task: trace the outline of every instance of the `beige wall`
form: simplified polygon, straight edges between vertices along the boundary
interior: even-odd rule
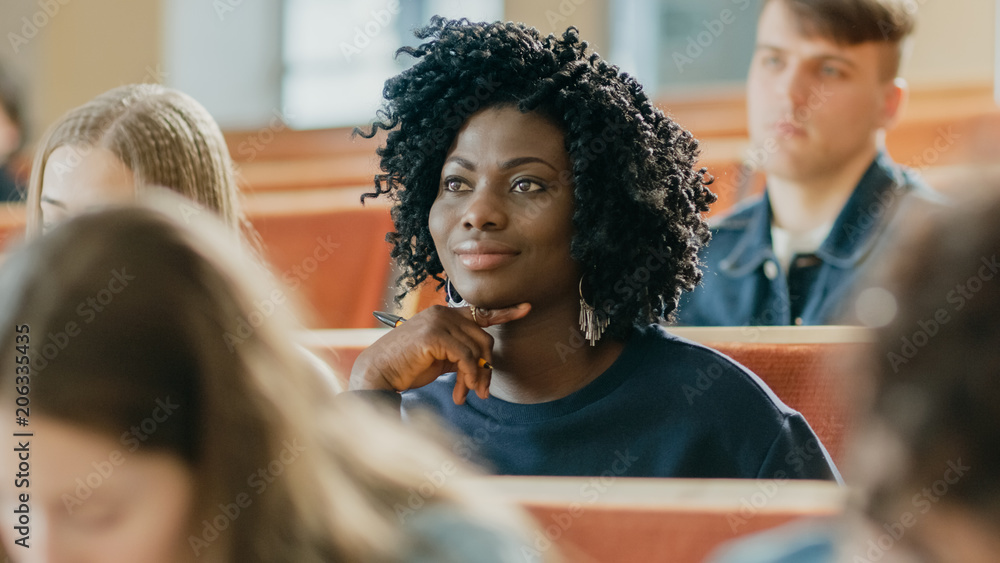
[[[62,113],[113,87],[128,83],[157,81],[157,65],[161,63],[160,0],[70,0],[61,13],[54,17],[42,40],[40,76],[40,117],[48,123],[59,117]]]
[[[901,71],[903,75],[914,87],[941,85],[951,83],[992,82],[994,60],[995,4],[994,0],[912,0],[918,7],[917,16],[918,20],[912,52]]]
[[[918,23],[915,33],[911,55],[903,67],[903,75],[916,87],[942,85],[954,83],[979,83],[992,81],[994,60],[995,4],[994,0],[910,0],[910,5],[916,7]],[[547,33],[561,31],[571,24],[581,29],[581,36],[592,43],[599,52],[608,51],[607,23],[611,0],[506,0],[506,15],[510,20],[526,22]]]
[[[42,0],[52,14],[45,13],[38,2],[16,2],[4,0],[0,4],[0,30],[3,39],[0,54],[25,80],[33,138],[37,138],[48,125],[66,111],[113,87],[130,82],[155,81],[161,59],[161,0]],[[16,42],[17,53],[10,40],[9,32],[24,37],[28,43]],[[44,25],[26,27],[24,18]],[[33,34],[31,27],[38,27]]]
[[[6,34],[22,32],[22,17],[30,18],[40,10],[37,2],[3,0],[0,5],[0,53],[5,61],[27,78],[30,107],[35,134],[68,109],[112,87],[129,82],[158,80],[156,74],[163,66],[163,0],[43,0],[60,6],[55,16],[37,16],[48,21],[15,55]],[[913,0],[919,7],[919,21],[913,53],[902,70],[913,86],[991,81],[993,74],[994,33],[994,2],[987,0]],[[582,36],[602,52],[608,51],[607,24],[610,0],[507,0],[506,17],[533,25],[547,33],[561,31],[571,24],[580,28]]]
[[[2,1],[0,5],[0,61],[15,79],[20,79],[23,83],[28,125],[32,127],[41,122],[38,116],[39,107],[36,102],[39,96],[39,88],[37,82],[40,66],[40,45],[46,32],[45,28],[36,31],[34,37],[28,38],[26,34],[31,34],[31,29],[25,30],[26,25],[22,19],[26,17],[30,20],[37,7],[33,3]],[[11,34],[14,34],[14,43],[11,42]]]
[[[608,51],[610,46],[607,35],[609,7],[610,0],[505,0],[505,15],[510,21],[522,22],[535,27],[544,33],[560,33],[570,26],[575,26],[580,30],[580,34],[598,53]]]

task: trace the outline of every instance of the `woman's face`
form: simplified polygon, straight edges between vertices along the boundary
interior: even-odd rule
[[[64,145],[57,148],[49,155],[44,168],[40,199],[43,229],[47,230],[64,220],[80,214],[90,209],[134,199],[136,191],[133,172],[108,149],[97,147],[85,148]]]
[[[29,424],[34,436],[20,438],[21,453],[5,447],[3,467],[16,468],[23,460],[28,463],[26,482],[17,488],[14,473],[0,483],[4,524],[0,529],[5,550],[23,562],[37,561],[87,563],[169,563],[195,560],[187,541],[194,494],[194,475],[178,457],[168,454],[131,452],[125,442],[34,413]],[[20,494],[29,494],[29,550],[14,544],[20,536],[10,523],[21,503]],[[5,409],[4,415],[15,415]]]
[[[535,113],[522,113],[513,107],[496,107],[482,110],[471,116],[459,131],[442,168],[438,195],[430,211],[429,224],[435,245],[445,271],[461,295],[473,305],[490,308],[528,302],[537,308],[558,299],[575,298],[580,269],[570,256],[574,202],[570,157],[565,149],[563,132],[550,121]]]

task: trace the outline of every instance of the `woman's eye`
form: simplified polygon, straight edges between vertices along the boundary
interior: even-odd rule
[[[444,190],[453,192],[462,190],[464,186],[462,180],[454,178],[447,178],[444,182]]]
[[[528,179],[520,179],[515,182],[512,187],[512,191],[522,193],[539,191],[545,188],[542,185],[535,181]]]

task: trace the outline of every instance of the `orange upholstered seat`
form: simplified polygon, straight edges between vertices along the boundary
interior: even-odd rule
[[[654,479],[619,478],[607,476],[602,478],[513,477],[489,477],[483,485],[499,491],[501,497],[518,503],[528,509],[541,528],[531,547],[540,552],[553,545],[560,549],[567,560],[579,563],[614,563],[647,562],[699,563],[720,544],[739,536],[773,527],[798,518],[832,516],[842,511],[845,490],[832,482],[796,481]]]

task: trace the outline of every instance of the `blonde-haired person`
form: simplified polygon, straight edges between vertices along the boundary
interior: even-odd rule
[[[242,323],[262,313],[261,303],[276,296],[275,287],[255,287],[220,232],[201,234],[158,212],[138,207],[106,209],[74,218],[15,252],[0,272],[0,409],[11,427],[19,385],[31,390],[29,424],[14,431],[33,431],[30,441],[30,549],[14,545],[21,535],[11,522],[21,489],[11,477],[0,485],[6,516],[0,530],[6,551],[15,558],[36,556],[48,561],[101,561],[105,563],[218,562],[318,563],[335,561],[502,562],[523,560],[530,532],[517,512],[498,504],[484,504],[478,481],[467,482],[462,464],[441,447],[361,402],[339,399],[307,368],[289,340],[289,323],[278,306],[244,338],[232,339]]]
[[[177,192],[218,215],[231,228],[242,229],[251,241],[256,239],[242,214],[232,161],[220,128],[205,108],[189,95],[157,84],[133,84],[115,88],[68,112],[49,128],[36,150],[27,193],[27,234],[29,238],[61,220],[95,206],[134,199],[143,186],[161,186]]]
[[[133,84],[115,88],[68,112],[49,128],[36,150],[27,192],[27,238],[33,238],[62,221],[89,210],[110,204],[140,200],[154,186],[175,192],[186,198],[177,204],[185,216],[199,215],[204,210],[210,211],[243,240],[241,247],[254,254],[261,254],[261,239],[241,210],[240,195],[230,154],[220,128],[205,108],[193,98],[179,91],[155,84]],[[344,389],[340,379],[324,361],[302,348],[306,361],[338,391]]]

